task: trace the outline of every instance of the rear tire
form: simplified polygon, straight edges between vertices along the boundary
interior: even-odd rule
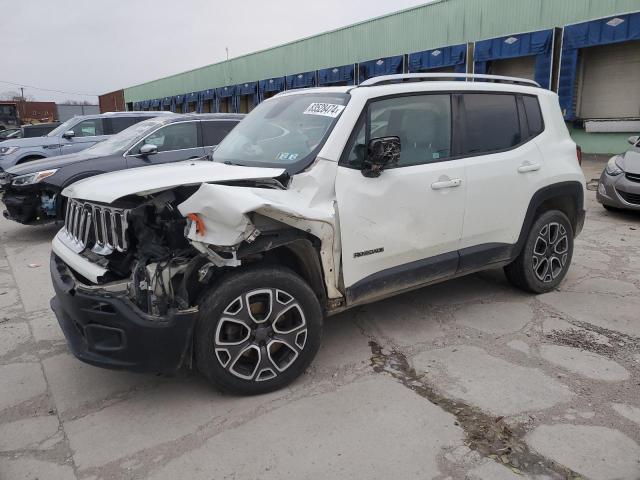
[[[209,288],[201,303],[194,341],[197,367],[212,383],[224,391],[244,395],[262,394],[282,388],[302,374],[314,358],[319,348],[322,334],[323,314],[318,298],[304,280],[292,271],[283,267],[259,266],[231,272],[225,275]]]
[[[568,218],[563,212],[556,210],[551,210],[540,215],[533,224],[520,254],[513,262],[504,268],[507,279],[514,285],[521,289],[535,293],[546,293],[556,288],[564,278],[570,265],[572,257],[574,244],[574,235],[572,226]]]

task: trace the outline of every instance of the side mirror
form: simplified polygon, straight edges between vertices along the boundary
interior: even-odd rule
[[[367,149],[367,157],[363,165],[362,173],[365,177],[374,178],[379,177],[384,169],[388,167],[397,164],[400,158],[401,148],[401,141],[399,137],[395,136],[388,136],[371,139],[368,144]]]
[[[144,156],[156,154],[158,153],[158,148],[156,145],[150,144],[144,144],[140,149],[140,155]]]
[[[69,139],[75,137],[75,133],[73,130],[69,130],[65,132],[64,131],[63,136],[62,134],[63,138]]]
[[[632,136],[628,138],[628,143],[634,146],[636,146],[640,141],[640,136]]]

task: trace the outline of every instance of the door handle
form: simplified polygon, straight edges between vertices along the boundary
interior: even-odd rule
[[[461,185],[462,181],[461,179],[450,179],[448,180],[444,180],[435,182],[431,184],[431,188],[434,190],[438,190],[442,189],[451,188],[457,187]]]
[[[541,165],[536,163],[534,164],[528,162],[524,162],[519,168],[518,166],[518,172],[521,173],[525,173],[529,172],[538,171],[541,167]]]

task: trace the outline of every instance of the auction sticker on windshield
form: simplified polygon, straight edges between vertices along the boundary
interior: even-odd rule
[[[335,118],[344,110],[345,106],[336,104],[326,103],[313,103],[303,112],[304,114],[325,116]]]

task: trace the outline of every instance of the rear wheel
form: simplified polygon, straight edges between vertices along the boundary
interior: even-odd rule
[[[300,277],[290,270],[279,267],[256,267],[231,273],[221,278],[209,291],[201,303],[198,323],[195,335],[195,350],[198,369],[214,384],[225,391],[247,395],[265,393],[284,387],[304,372],[315,356],[319,348],[322,331],[323,316],[319,301],[312,290]]]
[[[573,229],[569,220],[563,212],[556,210],[552,210],[544,213],[537,218],[530,230],[525,244],[521,252],[514,262],[505,267],[505,273],[509,281],[519,288],[536,293],[544,293],[552,290],[558,286],[566,274],[572,259],[574,238]]]

